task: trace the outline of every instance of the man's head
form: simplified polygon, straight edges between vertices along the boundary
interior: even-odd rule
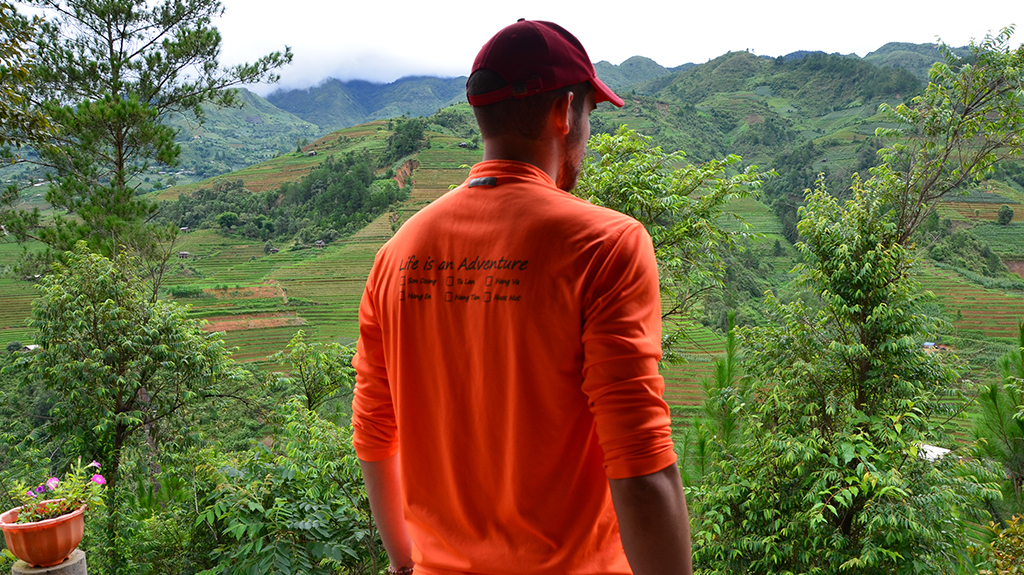
[[[598,78],[584,48],[575,37],[559,26],[548,22],[522,20],[502,30],[488,41],[479,52],[467,84],[467,97],[473,109],[486,144],[496,139],[514,140],[524,147],[551,136],[551,123],[559,124],[562,130],[561,157],[557,159],[559,187],[570,189],[575,183],[589,131],[589,113],[596,103],[608,100],[620,107],[624,102]]]

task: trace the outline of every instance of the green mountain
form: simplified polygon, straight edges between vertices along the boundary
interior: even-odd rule
[[[441,108],[465,101],[465,87],[466,77],[442,78],[423,76],[409,76],[384,85],[360,80],[343,81],[331,78],[311,88],[279,90],[267,96],[267,101],[275,106],[319,127],[327,132],[375,120],[402,116],[429,116]],[[690,63],[670,70],[648,58],[635,56],[616,66],[604,61],[594,64],[598,74],[612,89],[620,89],[627,86],[661,77],[694,66]]]
[[[614,90],[671,74],[674,70],[663,67],[651,59],[641,56],[633,56],[617,66],[605,61],[600,61],[594,65],[597,75],[607,85]],[[692,63],[684,66],[693,66]]]
[[[929,43],[923,44],[917,44],[898,42],[891,42],[884,45],[877,50],[866,55],[863,59],[880,67],[899,68],[907,70],[922,82],[928,82],[928,71],[935,62],[942,61],[943,57],[936,44]],[[966,47],[952,49],[954,53],[962,57],[968,54]]]
[[[167,123],[180,130],[176,140],[182,148],[181,163],[177,170],[199,179],[239,169],[294,150],[300,140],[311,141],[322,135],[324,130],[274,106],[259,96],[241,88],[237,93],[242,106],[237,108],[204,107],[204,122],[198,123],[193,119],[178,115],[168,118]]]
[[[444,107],[464,100],[465,77],[445,78],[414,76],[402,78],[387,84],[378,84],[360,80],[342,81],[331,78],[314,87],[302,90],[280,90],[268,95],[267,100],[276,106],[320,127],[326,132],[375,120],[402,116],[427,116]]]
[[[875,117],[880,102],[898,103],[918,92],[922,84],[906,70],[878,67],[862,59],[821,53],[810,53],[799,59],[766,59],[747,52],[731,52],[701,65],[633,85],[626,93],[628,104],[621,111],[602,104],[592,123],[592,130],[610,132],[623,123],[652,136],[665,148],[685,150],[693,160],[704,160],[732,153],[740,154],[746,161],[766,165],[783,151],[811,140],[835,142],[839,145],[856,148],[872,136],[880,120]],[[844,152],[843,157],[857,155]]]
[[[746,52],[732,52],[700,65],[688,64],[670,69],[637,55],[616,66],[604,60],[594,65],[601,79],[635,103],[617,112],[603,105],[595,118],[595,131],[611,131],[619,123],[627,123],[657,137],[664,147],[686,150],[695,161],[737,152],[749,160],[765,164],[785,148],[811,140],[820,140],[841,129],[848,130],[838,141],[854,145],[871,135],[875,126],[870,120],[881,101],[898,102],[917,92],[928,68],[940,55],[932,44],[889,43],[863,58],[803,50],[771,60]],[[452,104],[464,102],[465,77],[445,78],[410,76],[388,84],[330,79],[305,90],[278,90],[265,99],[242,89],[242,109],[206,109],[206,121],[200,125],[180,117],[168,121],[181,130],[178,139],[183,151],[177,181],[188,181],[224,173],[294,150],[296,145],[340,128],[398,116],[427,116]]]

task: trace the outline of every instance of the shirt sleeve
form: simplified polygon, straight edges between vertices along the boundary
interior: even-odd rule
[[[584,352],[583,389],[595,418],[598,439],[603,451],[606,474],[612,479],[635,477],[660,471],[676,461],[670,427],[670,412],[663,397],[664,381],[657,369],[661,355],[661,306],[657,266],[650,237],[641,224],[635,223],[625,229],[611,247],[587,290],[590,296],[584,303],[583,334],[582,340]]]
[[[365,461],[379,461],[397,453],[398,449],[396,417],[386,367],[382,332],[374,302],[372,288],[374,275],[372,271],[361,299],[359,314],[359,337],[357,343],[357,351],[351,363],[356,370],[356,381],[352,407],[353,443],[358,457]]]

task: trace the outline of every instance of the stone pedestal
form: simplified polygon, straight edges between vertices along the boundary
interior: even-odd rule
[[[56,566],[41,568],[32,567],[23,561],[17,561],[12,568],[12,575],[87,575],[86,556],[84,552],[80,549],[76,549],[71,554],[64,562]]]

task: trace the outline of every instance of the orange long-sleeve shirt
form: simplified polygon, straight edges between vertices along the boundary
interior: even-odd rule
[[[525,163],[488,160],[473,167],[468,182],[421,210],[379,251],[361,303],[353,418],[355,447],[360,458],[372,462],[400,453],[404,516],[413,542],[417,573],[631,573],[621,545],[607,480],[650,474],[676,462],[658,367],[661,334],[658,277],[650,238],[641,224],[622,214],[592,205],[556,188],[545,172]]]

